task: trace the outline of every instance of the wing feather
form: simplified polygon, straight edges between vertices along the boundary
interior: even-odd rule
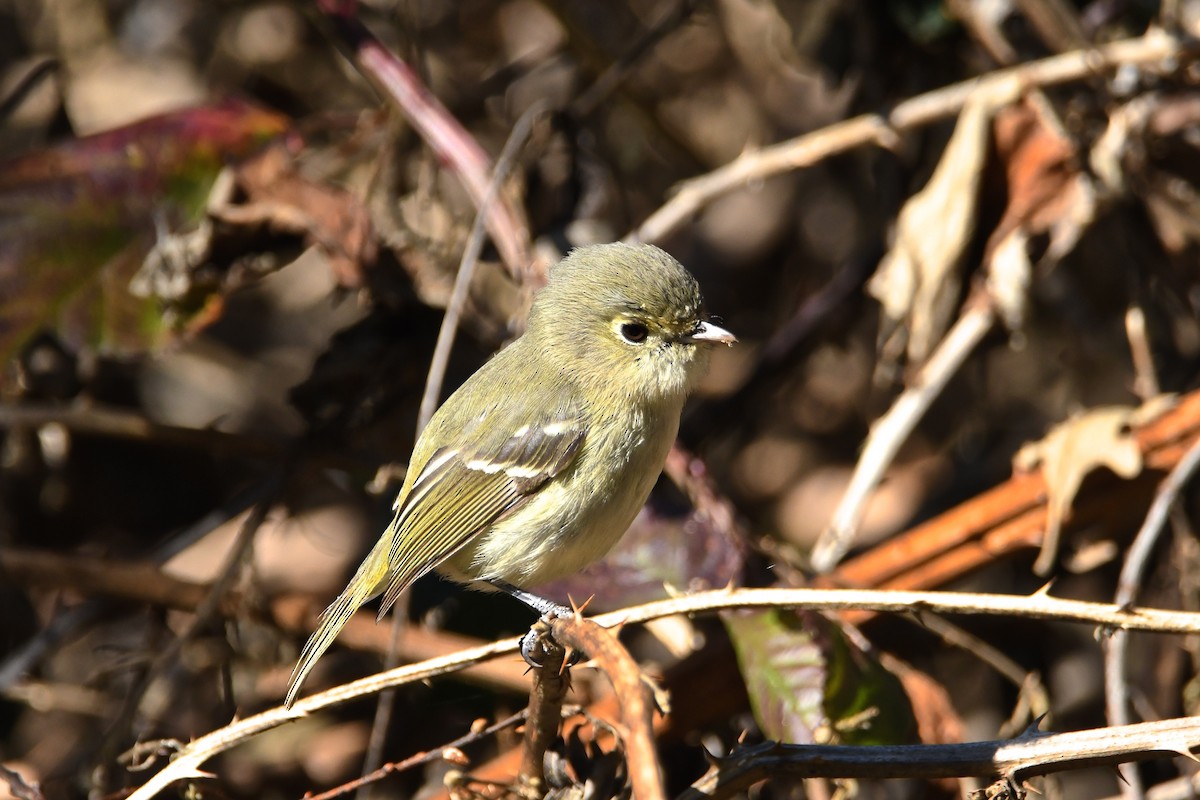
[[[585,431],[577,418],[559,418],[520,427],[492,451],[436,451],[404,500],[391,527],[388,579],[379,614],[385,614],[404,589],[465,546],[497,519],[518,509],[549,480],[562,472],[572,461],[582,443]]]

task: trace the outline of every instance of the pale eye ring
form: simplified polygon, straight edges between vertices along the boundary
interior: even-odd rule
[[[627,342],[633,344],[639,344],[645,341],[649,334],[648,327],[644,324],[637,322],[625,322],[620,325],[618,329],[620,336]]]

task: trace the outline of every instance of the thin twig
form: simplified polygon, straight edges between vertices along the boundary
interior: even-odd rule
[[[1124,318],[1125,328],[1135,370],[1134,393],[1144,402],[1158,395],[1160,390],[1152,352],[1147,336],[1145,315],[1141,306],[1135,303],[1127,309]]]
[[[647,680],[630,654],[620,643],[614,634],[599,623],[576,614],[572,617],[556,618],[551,624],[552,636],[561,643],[585,653],[599,666],[611,683],[620,705],[623,728],[622,735],[633,797],[643,800],[662,800],[666,796],[655,744],[653,719],[655,703]]]
[[[997,84],[1015,80],[1028,87],[1043,87],[1081,80],[1121,65],[1174,64],[1190,61],[1198,44],[1155,29],[1142,36],[1034,61],[958,83],[905,100],[886,113],[862,115],[757,151],[748,151],[721,168],[683,183],[675,195],[625,238],[629,241],[661,242],[707,204],[730,191],[779,173],[808,167],[824,159],[867,144],[892,148],[901,134],[956,115],[973,92],[994,89]]]
[[[1056,598],[1040,593],[1032,595],[1005,595],[939,592],[790,589],[743,589],[712,591],[662,600],[594,617],[591,621],[605,628],[680,614],[693,614],[745,608],[790,608],[829,611],[860,609],[891,613],[992,614],[1035,619],[1050,619],[1096,625],[1105,628],[1155,631],[1161,633],[1200,633],[1200,612],[1137,608]],[[456,672],[486,660],[517,652],[519,639],[514,637],[359,679],[298,701],[289,712],[281,706],[235,722],[192,741],[166,767],[129,796],[128,800],[147,800],[177,781],[203,777],[200,767],[212,757],[285,722],[392,687]]]
[[[488,157],[477,142],[429,90],[411,68],[383,45],[357,18],[357,4],[351,0],[318,0],[317,7],[342,41],[353,51],[358,66],[404,114],[417,132],[436,154],[439,161],[449,166],[458,177],[478,209],[482,207],[492,170]],[[506,199],[495,205],[485,218],[488,229],[511,275],[520,282],[529,268],[528,226],[519,207]]]
[[[233,455],[269,459],[279,458],[286,448],[286,442],[266,438],[213,430],[174,426],[154,422],[139,413],[93,405],[77,405],[65,406],[0,404],[0,429],[27,427],[35,428],[55,424],[64,426],[71,432],[198,449],[215,454]]]
[[[1025,669],[1003,651],[986,640],[939,616],[922,614],[918,619],[919,624],[935,633],[944,641],[977,658],[1013,684],[1021,692],[1017,710],[1028,713],[1014,713],[1008,722],[998,731],[1001,735],[1024,729],[1032,719],[1040,719],[1050,712],[1050,703],[1047,691],[1038,675]]]
[[[99,763],[107,763],[111,759],[103,753],[115,754],[118,742],[122,739],[146,691],[168,668],[176,663],[185,645],[206,629],[219,614],[225,595],[239,576],[251,550],[255,535],[262,524],[286,481],[286,469],[281,469],[267,480],[267,494],[255,504],[240,527],[222,564],[217,578],[208,588],[207,595],[197,607],[189,626],[170,642],[154,660],[136,685],[130,691],[115,722],[110,728],[108,739],[100,749]]]
[[[1197,440],[1160,486],[1143,523],[1128,551],[1119,576],[1114,602],[1121,607],[1131,607],[1136,597],[1150,556],[1164,527],[1169,513],[1183,489],[1191,480],[1200,466],[1200,440]],[[1107,717],[1111,725],[1127,724],[1130,720],[1126,674],[1128,639],[1128,632],[1118,630],[1106,641],[1104,663],[1106,680],[1105,701]],[[1129,800],[1145,797],[1137,770],[1121,769],[1125,782],[1122,793]]]
[[[834,568],[852,545],[870,496],[879,483],[901,447],[930,406],[969,355],[993,327],[996,319],[995,307],[990,298],[981,293],[968,303],[961,316],[920,370],[910,386],[899,396],[886,413],[875,422],[845,493],[838,505],[829,524],[822,532],[812,551],[811,564],[816,571],[824,573]]]
[[[508,176],[519,152],[529,135],[535,119],[545,111],[545,103],[534,103],[516,122],[498,159],[477,213],[460,262],[452,292],[440,327],[423,394],[418,417],[417,430],[418,437],[428,423],[437,407],[451,350],[455,339],[459,321],[466,302],[471,282],[483,243],[483,235],[488,214]]]
[[[306,794],[303,800],[332,800],[350,792],[359,790],[388,776],[446,757],[464,746],[480,740],[519,723],[525,718],[525,712],[521,711],[480,730],[468,733],[436,749],[416,754],[402,761],[385,764],[371,773],[332,789],[315,795]]]
[[[1090,766],[1109,765],[1150,758],[1160,754],[1191,755],[1192,750],[1200,747],[1200,718],[1190,717],[1163,721],[1056,734],[1030,732],[1015,739],[947,745],[859,746],[823,745],[782,745],[770,741],[723,759],[687,791],[679,795],[678,800],[705,800],[728,796],[760,780],[787,775],[797,777],[884,778],[934,778],[1000,775],[1016,782],[1037,775]]]
[[[442,321],[427,377],[418,416],[416,436],[420,435],[436,410],[459,321],[467,299],[471,281],[483,244],[487,220],[492,207],[510,173],[518,154],[528,137],[535,119],[544,112],[544,103],[535,103],[518,119],[500,155],[477,213],[461,259],[452,293]],[[374,772],[382,761],[382,750],[395,702],[395,693],[389,689],[379,696],[364,764],[364,773]],[[392,638],[384,662],[385,670],[397,664],[397,649],[400,628],[407,623],[398,608],[393,614],[391,626]]]
[[[545,754],[557,737],[562,719],[562,708],[570,683],[571,672],[565,668],[567,652],[559,641],[551,635],[549,623],[544,618],[538,620],[531,629],[530,635],[534,637],[534,657],[541,666],[533,671],[533,685],[528,706],[521,763],[517,778],[518,793],[526,797],[539,798],[546,794],[545,768]]]

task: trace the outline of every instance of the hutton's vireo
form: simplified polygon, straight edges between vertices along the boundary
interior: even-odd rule
[[[382,592],[380,618],[415,580],[434,569],[456,581],[507,590],[540,610],[552,605],[518,589],[566,576],[604,555],[621,537],[649,495],[677,433],[685,395],[706,369],[709,345],[735,342],[734,335],[706,320],[698,283],[682,265],[662,250],[648,245],[611,244],[578,248],[550,272],[548,284],[535,297],[526,332],[480,368],[439,409],[415,445],[407,474],[395,504],[395,517],[340,596],[324,612],[291,677],[285,702],[290,706],[308,672],[358,607]]]

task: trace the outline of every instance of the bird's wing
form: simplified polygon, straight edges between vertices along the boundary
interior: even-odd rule
[[[561,473],[571,463],[584,439],[585,429],[575,414],[559,414],[520,427],[496,446],[473,450],[441,448],[430,457],[401,503],[391,527],[391,547],[388,558],[388,582],[379,613],[381,618],[406,587],[444,561],[502,516],[512,513],[552,478]]]

